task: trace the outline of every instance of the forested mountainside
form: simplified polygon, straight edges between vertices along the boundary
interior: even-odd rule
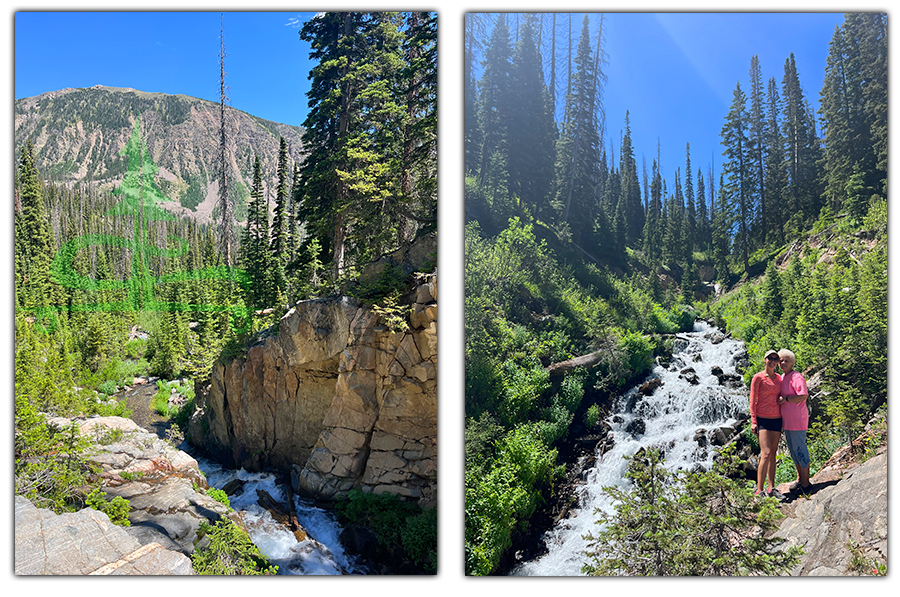
[[[140,116],[144,141],[152,159],[159,168],[158,185],[170,202],[165,209],[205,222],[210,222],[218,191],[219,103],[181,95],[173,95],[97,85],[89,88],[64,89],[15,100],[15,142],[16,156],[29,141],[33,144],[35,164],[45,180],[57,183],[86,183],[107,191],[121,183],[129,165],[120,153],[131,135],[135,119]],[[279,138],[284,136],[291,161],[302,162],[302,128],[261,119],[236,109],[226,108],[229,146],[228,151],[231,172],[237,173],[234,198],[239,222],[246,218],[246,207],[253,178],[254,158],[259,155],[263,172],[269,173],[265,181],[270,189],[276,185],[275,173],[279,151]]]
[[[735,378],[761,371],[764,351],[789,347],[797,354],[797,368],[811,381],[809,448],[818,467],[838,445],[849,442],[887,398],[887,43],[885,14],[847,14],[831,40],[822,90],[804,89],[793,53],[784,57],[783,77],[762,81],[758,56],[748,55],[720,131],[722,170],[692,166],[689,140],[685,140],[684,166],[666,181],[655,159],[640,176],[634,155],[652,148],[634,148],[626,112],[615,159],[603,139],[611,125],[603,116],[604,65],[618,57],[603,53],[604,15],[585,15],[582,26],[558,27],[553,14],[470,14],[466,16],[465,103],[465,378],[466,572],[475,576],[508,572],[529,549],[523,537],[570,505],[546,512],[559,495],[578,440],[604,439],[618,399],[670,358],[676,334],[691,331],[698,316],[710,320],[747,346]],[[622,566],[585,568],[584,573],[646,574],[611,555]],[[569,65],[544,51],[557,46],[571,49]],[[653,521],[636,513],[631,528],[648,533]],[[790,457],[780,461],[779,479],[794,475]],[[705,574],[698,567],[657,574]],[[751,488],[738,484],[727,490],[750,495]],[[568,84],[552,77],[570,67]],[[655,547],[635,539],[635,553]],[[821,98],[817,112],[809,106],[813,92]],[[643,436],[639,424],[625,433]]]

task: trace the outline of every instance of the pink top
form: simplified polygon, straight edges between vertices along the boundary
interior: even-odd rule
[[[776,419],[781,417],[781,407],[777,404],[777,399],[780,394],[781,384],[781,375],[775,374],[775,380],[769,378],[764,370],[754,375],[751,381],[750,392],[750,408],[751,420],[753,424],[757,424],[757,417]]]
[[[781,405],[781,410],[783,421],[783,429],[788,430],[807,430],[809,416],[806,398],[802,401],[797,403],[785,402]],[[804,378],[798,371],[794,370],[784,376],[781,383],[780,392],[782,396],[808,395],[808,389]]]

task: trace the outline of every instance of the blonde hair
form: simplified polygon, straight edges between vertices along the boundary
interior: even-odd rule
[[[796,356],[791,350],[787,349],[782,349],[778,351],[779,357],[785,359],[789,361],[793,364],[796,364]]]

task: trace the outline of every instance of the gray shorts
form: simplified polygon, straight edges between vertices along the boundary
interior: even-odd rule
[[[786,440],[790,453],[792,459],[797,466],[801,468],[808,468],[810,465],[810,458],[806,443],[807,430],[783,430],[783,434]]]

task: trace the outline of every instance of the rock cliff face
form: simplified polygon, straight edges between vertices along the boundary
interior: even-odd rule
[[[215,367],[209,387],[197,393],[195,413],[188,432],[192,442],[226,464],[251,470],[272,469],[290,471],[295,491],[328,500],[353,489],[399,495],[432,507],[436,499],[437,397],[436,274],[420,276],[410,296],[408,330],[390,329],[372,308],[355,299],[343,296],[300,302],[281,319],[277,329],[251,347],[246,355]]]

